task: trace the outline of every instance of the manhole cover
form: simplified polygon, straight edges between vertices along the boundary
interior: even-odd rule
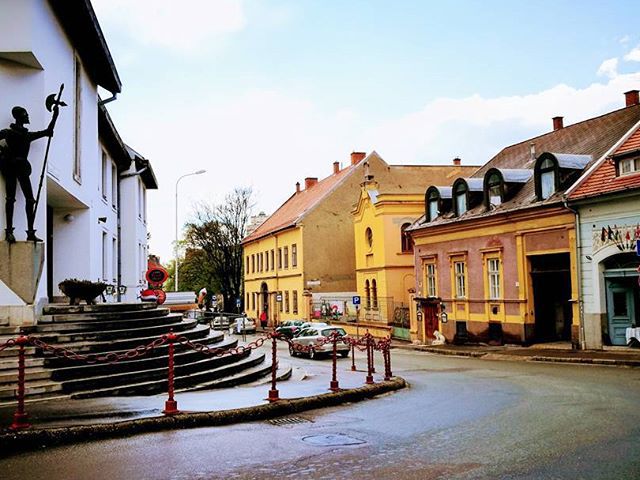
[[[276,426],[289,425],[305,423],[311,423],[311,420],[306,419],[302,417],[298,417],[294,416],[295,417],[285,417],[268,420],[268,424],[269,423]]]
[[[359,439],[343,434],[327,434],[323,435],[316,435],[304,437],[302,440],[307,443],[318,446],[339,446],[356,445],[366,443],[364,440]]]

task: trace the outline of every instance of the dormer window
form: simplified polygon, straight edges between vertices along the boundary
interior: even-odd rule
[[[640,157],[636,158],[627,158],[619,160],[619,175],[625,175],[640,172]]]
[[[499,172],[493,171],[486,176],[485,195],[485,203],[488,209],[499,205],[503,203],[504,188],[503,179]]]
[[[427,222],[435,220],[439,215],[440,194],[437,187],[428,187],[425,197],[425,210],[426,218]]]
[[[466,182],[462,181],[458,181],[454,187],[454,198],[455,212],[456,216],[460,216],[464,214],[468,209],[467,196],[468,191],[467,187]]]
[[[552,196],[557,191],[559,182],[558,171],[558,163],[553,154],[547,153],[545,152],[537,158],[535,169],[535,187],[538,200],[544,200]]]

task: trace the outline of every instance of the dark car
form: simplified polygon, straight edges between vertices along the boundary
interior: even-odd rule
[[[304,322],[304,321],[293,320],[291,321],[284,321],[280,326],[276,328],[276,332],[288,338],[293,338],[300,329]]]

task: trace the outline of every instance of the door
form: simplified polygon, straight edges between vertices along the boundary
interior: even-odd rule
[[[438,329],[438,304],[434,303],[429,303],[424,305],[423,309],[424,315],[425,337],[427,339],[434,339],[434,331]]]
[[[610,339],[613,345],[626,345],[626,329],[632,326],[635,318],[633,289],[630,285],[616,281],[607,280],[607,305],[608,327]]]

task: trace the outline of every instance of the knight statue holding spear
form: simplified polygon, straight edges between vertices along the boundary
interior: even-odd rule
[[[5,180],[6,192],[6,201],[5,205],[6,221],[5,240],[10,243],[15,243],[13,220],[14,206],[16,199],[17,184],[19,184],[26,200],[27,234],[27,241],[42,242],[35,234],[34,224],[37,205],[37,201],[34,197],[30,177],[32,170],[28,157],[31,142],[44,137],[48,137],[48,141],[43,168],[44,175],[50,144],[59,111],[59,106],[66,106],[60,99],[63,88],[62,85],[58,97],[54,94],[47,97],[46,106],[52,113],[51,121],[45,130],[31,132],[24,126],[30,124],[29,115],[26,109],[20,106],[13,107],[11,114],[15,120],[7,129],[0,130],[0,172]],[[42,182],[41,177],[38,192],[39,199]]]

